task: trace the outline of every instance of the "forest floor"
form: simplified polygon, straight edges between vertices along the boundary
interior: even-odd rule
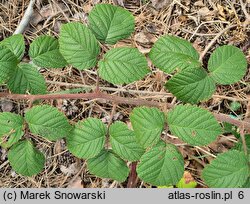
[[[229,44],[237,46],[243,51],[250,63],[250,16],[250,1],[230,0],[176,0],[172,1],[166,0],[119,0],[113,1],[89,0],[37,0],[34,8],[34,12],[30,22],[24,33],[26,45],[26,54],[24,61],[29,61],[27,51],[30,44],[37,36],[44,34],[58,36],[61,25],[68,22],[76,21],[87,22],[88,14],[95,4],[104,3],[119,4],[132,12],[136,20],[136,28],[132,36],[109,47],[130,46],[136,47],[143,53],[147,54],[155,41],[163,34],[170,34],[182,37],[193,43],[194,47],[204,56],[203,61],[206,68],[208,58],[213,50],[220,45]],[[85,161],[75,158],[66,149],[64,140],[50,142],[44,139],[32,136],[39,149],[45,153],[47,159],[44,171],[36,176],[29,178],[18,175],[11,168],[8,162],[5,149],[0,149],[0,187],[93,187],[113,187],[126,188],[127,182],[121,183],[112,180],[96,178],[87,171]],[[128,117],[134,106],[124,105],[117,105],[112,114],[113,104],[109,102],[74,100],[43,101],[57,107],[71,120],[72,124],[87,117],[92,116],[100,118],[103,122],[108,123],[112,120],[120,120],[130,124]],[[139,98],[175,104],[181,103],[164,88],[164,84],[170,76],[155,68],[150,64],[152,74],[146,76],[143,80],[124,86],[114,86],[100,79],[99,85],[102,90],[121,96]],[[250,74],[249,69],[247,75],[239,82],[233,85],[217,86],[216,92],[210,100],[198,104],[211,111],[223,113],[242,120],[250,110],[247,98],[250,93]],[[185,170],[189,172],[198,184],[199,187],[206,187],[201,177],[201,171],[205,165],[215,158],[218,153],[222,153],[233,147],[237,140],[234,135],[229,134],[220,136],[217,140],[208,146],[192,147],[185,144],[172,135],[167,133],[171,142],[177,145],[185,160]],[[53,93],[88,92],[95,86],[97,77],[95,68],[81,72],[69,66],[62,69],[41,69],[40,71],[46,79],[48,91]],[[0,41],[13,34],[19,24],[28,5],[30,0],[0,0]],[[7,111],[22,114],[27,110],[29,104],[24,101],[0,100],[0,111]],[[138,180],[137,187],[152,187]],[[238,102],[238,109],[233,108],[232,102]],[[6,87],[2,86],[0,91],[6,91]],[[231,28],[232,24],[236,26]],[[206,48],[209,48],[205,53]]]

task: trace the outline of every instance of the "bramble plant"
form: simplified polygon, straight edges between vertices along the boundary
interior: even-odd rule
[[[216,84],[227,85],[237,82],[247,73],[247,61],[242,51],[236,47],[229,45],[220,46],[212,53],[208,62],[207,70],[201,65],[198,52],[193,48],[191,43],[181,38],[169,35],[163,35],[153,46],[149,54],[149,58],[156,67],[168,74],[174,74],[171,79],[167,81],[164,87],[185,104],[175,106],[165,114],[159,108],[142,106],[134,108],[130,116],[133,130],[129,129],[126,123],[118,121],[107,127],[100,119],[90,117],[73,125],[68,120],[57,108],[46,105],[36,105],[27,110],[24,116],[8,112],[0,112],[0,143],[2,147],[8,149],[8,159],[13,169],[18,173],[25,176],[31,176],[39,173],[43,170],[45,162],[45,155],[33,145],[32,139],[25,137],[28,131],[35,135],[54,141],[65,138],[68,150],[76,157],[87,160],[87,166],[90,172],[98,177],[109,178],[122,182],[126,180],[129,174],[128,162],[138,162],[136,169],[138,176],[142,181],[157,186],[168,186],[175,185],[183,178],[184,168],[184,159],[175,145],[165,141],[162,135],[166,123],[170,132],[191,146],[200,146],[207,145],[214,141],[224,131],[214,115],[207,110],[193,105],[211,98],[216,89]],[[24,37],[20,34],[14,35],[0,42],[0,84],[6,84],[11,93],[2,93],[1,97],[7,97],[13,99],[28,99],[32,101],[40,99],[60,98],[60,95],[47,94],[45,80],[38,70],[40,68],[60,68],[70,65],[80,70],[85,70],[97,66],[99,77],[113,84],[123,85],[143,79],[150,72],[146,57],[135,48],[129,47],[112,48],[104,54],[98,63],[101,51],[100,43],[113,44],[122,39],[129,37],[134,30],[135,24],[133,15],[128,11],[120,7],[107,4],[97,4],[89,14],[89,24],[85,25],[79,22],[71,22],[61,26],[59,39],[45,35],[37,38],[30,44],[29,53],[32,63],[21,62],[25,51]],[[249,156],[243,151],[242,142],[238,142],[237,147],[219,155],[203,169],[202,178],[209,187],[243,187],[249,185]],[[127,103],[133,105],[147,105],[154,106],[152,101],[144,104],[139,100],[133,102],[133,99],[128,100],[103,93],[97,89],[94,93],[77,94],[78,98],[102,98],[119,103]],[[249,135],[246,135],[247,145],[249,140]]]

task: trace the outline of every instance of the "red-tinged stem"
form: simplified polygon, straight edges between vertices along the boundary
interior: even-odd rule
[[[129,98],[112,95],[104,93],[97,91],[98,92],[88,93],[66,94],[52,94],[38,95],[18,94],[4,93],[0,93],[0,98],[5,98],[15,100],[29,100],[33,101],[38,100],[46,100],[67,99],[73,99],[92,100],[94,99],[99,100],[102,102],[110,101],[116,104],[126,104],[136,106],[146,106],[162,108],[172,108],[175,106],[172,104],[168,103],[164,103],[156,101],[151,101],[143,99],[137,98]],[[248,132],[250,133],[250,122],[237,120],[238,119],[234,119],[227,115],[220,113],[212,113],[219,122],[227,122],[232,124],[238,127],[242,127],[244,124],[244,129]]]
[[[127,188],[135,188],[137,184],[138,180],[137,174],[136,171],[137,162],[132,162],[131,164],[131,168],[128,181],[127,186]]]

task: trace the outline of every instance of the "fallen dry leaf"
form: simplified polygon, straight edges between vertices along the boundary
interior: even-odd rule
[[[64,4],[60,3],[56,4],[58,5],[51,6],[51,4],[46,5],[42,7],[39,11],[35,11],[32,16],[30,23],[34,26],[36,26],[41,22],[49,18],[50,18],[62,10],[62,11],[67,9],[67,8]],[[68,13],[64,14],[69,17]],[[60,9],[58,8],[59,6],[60,8]]]
[[[75,163],[72,164],[68,167],[67,167],[63,165],[60,166],[60,170],[63,171],[61,172],[67,175],[72,175],[76,174],[79,170],[79,168],[77,164]]]
[[[202,2],[201,0],[196,2],[195,1],[194,6],[200,7],[204,7],[205,6],[203,2],[203,0]]]
[[[197,13],[198,13],[198,15],[202,16],[206,16],[211,15],[211,11],[206,7],[202,7],[204,8],[199,9]]]
[[[3,112],[11,112],[11,111],[13,108],[13,102],[5,100],[1,101],[0,102],[0,106]]]
[[[77,177],[72,183],[71,181],[67,187],[68,188],[83,188],[82,179],[79,177]]]
[[[136,41],[142,44],[150,44],[156,42],[157,38],[153,35],[149,33],[144,32],[141,32],[137,33],[134,37],[135,41]]]
[[[136,40],[136,47],[138,48],[140,52],[144,54],[149,53],[151,48],[153,44],[154,43],[155,43],[157,39],[153,34],[144,32],[141,32],[137,33],[134,37],[135,42]]]
[[[169,0],[151,0],[152,6],[156,9],[158,10],[166,7],[170,5],[173,1]]]

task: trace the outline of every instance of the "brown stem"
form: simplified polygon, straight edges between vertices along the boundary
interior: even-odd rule
[[[0,98],[5,98],[15,100],[34,100],[32,101],[39,100],[45,100],[66,99],[76,99],[91,100],[95,99],[100,100],[100,99],[110,101],[119,104],[125,104],[139,106],[148,106],[159,107],[165,105],[162,103],[157,102],[153,101],[150,101],[142,99],[128,98],[112,95],[100,92],[92,92],[94,93],[90,93],[70,94],[54,94],[36,95],[20,94],[0,93]],[[171,108],[173,106],[169,104],[171,107],[168,108]]]
[[[136,170],[137,162],[132,162],[131,164],[131,168],[128,181],[127,186],[127,188],[135,188],[137,184],[138,180]]]
[[[225,114],[219,113],[213,113],[213,114],[218,121],[221,122],[226,122],[234,125],[240,128],[243,126],[244,126],[244,129],[248,131],[246,132],[249,132],[250,134],[250,123],[246,121],[242,121],[235,119],[234,119],[229,116]]]
[[[165,107],[169,108],[173,108],[175,106],[172,104],[168,103],[164,103],[155,101],[151,101],[137,98],[129,98],[112,95],[100,92],[94,92],[93,93],[89,93],[67,94],[54,94],[36,95],[18,94],[4,93],[0,93],[0,98],[5,98],[15,100],[33,100],[33,101],[41,99],[45,100],[66,99],[72,99],[93,100],[93,99],[100,100],[106,102],[106,101],[110,101],[117,104],[126,104],[136,106],[146,106],[162,108]],[[244,125],[245,130],[249,132],[250,132],[250,122],[246,121],[242,121],[235,119],[234,119],[227,115],[220,113],[213,113],[216,119],[220,122],[227,122],[232,124],[238,127],[242,127]]]

